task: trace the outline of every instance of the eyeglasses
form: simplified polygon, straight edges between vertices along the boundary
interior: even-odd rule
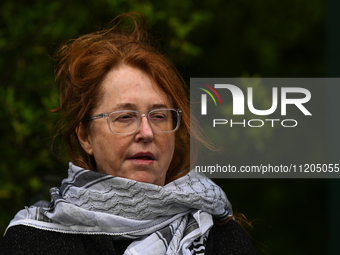
[[[110,131],[114,134],[124,135],[131,134],[137,131],[140,126],[141,120],[143,116],[147,117],[148,122],[152,130],[159,133],[163,133],[174,132],[179,128],[182,112],[180,109],[155,109],[150,111],[146,114],[142,114],[137,111],[133,110],[128,110],[116,111],[109,113],[104,113],[97,115],[89,117],[83,119],[83,123],[93,120],[101,118],[106,118]]]

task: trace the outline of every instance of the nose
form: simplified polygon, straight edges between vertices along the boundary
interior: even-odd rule
[[[140,124],[139,129],[138,129],[135,137],[137,141],[139,141],[141,140],[145,142],[149,142],[153,140],[153,136],[154,136],[153,132],[149,123],[146,115],[144,113],[141,117],[141,121]]]

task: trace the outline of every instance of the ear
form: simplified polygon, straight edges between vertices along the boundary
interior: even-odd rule
[[[93,155],[93,152],[91,142],[91,138],[90,134],[86,131],[86,129],[82,123],[79,123],[79,124],[76,129],[76,134],[77,132],[78,139],[82,147],[89,155]]]

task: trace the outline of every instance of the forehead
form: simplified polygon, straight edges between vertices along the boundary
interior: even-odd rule
[[[104,110],[117,110],[121,109],[123,105],[129,106],[129,108],[136,108],[136,110],[147,110],[155,106],[172,107],[171,101],[164,91],[158,86],[148,74],[138,69],[127,66],[124,66],[110,71],[105,78],[102,84],[103,97],[98,106]]]

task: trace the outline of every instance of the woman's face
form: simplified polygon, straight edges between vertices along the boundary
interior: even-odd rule
[[[144,116],[141,120],[140,126],[136,132],[132,134],[124,135],[113,134],[109,129],[106,118],[97,119],[92,121],[90,128],[90,132],[86,133],[82,124],[77,130],[78,137],[83,147],[87,153],[94,156],[97,166],[98,172],[134,180],[141,182],[149,183],[164,186],[166,174],[173,156],[175,145],[175,132],[165,133],[159,133],[153,132],[147,120]],[[117,69],[112,70],[108,73],[102,84],[103,93],[103,97],[99,104],[93,111],[93,115],[122,110],[135,110],[147,114],[148,111],[159,108],[172,108],[172,104],[166,95],[148,75],[142,71],[128,66],[123,66]]]

